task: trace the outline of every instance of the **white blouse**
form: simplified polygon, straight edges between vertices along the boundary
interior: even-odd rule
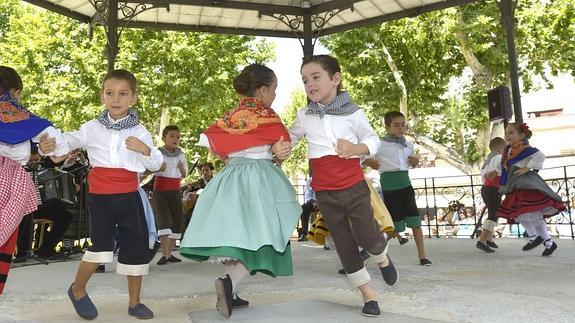
[[[344,139],[354,144],[364,144],[368,147],[369,151],[368,157],[372,157],[376,153],[379,146],[379,138],[371,126],[365,114],[361,109],[349,115],[344,116],[332,115],[326,115],[322,118],[312,115],[305,115],[307,108],[302,108],[297,113],[296,120],[289,130],[291,139],[294,146],[305,136],[308,141],[308,158],[312,159],[330,155],[338,155],[335,149],[338,139]]]

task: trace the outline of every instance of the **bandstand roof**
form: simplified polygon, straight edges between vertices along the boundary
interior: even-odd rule
[[[303,15],[311,15],[313,37],[325,35],[360,27],[418,15],[428,12],[471,3],[478,0],[314,0],[310,1],[290,0],[150,0],[146,1],[119,1],[119,13],[118,18],[120,22],[130,20],[124,27],[235,34],[299,38],[303,32]],[[105,3],[109,0],[24,0],[30,3],[89,24],[100,19],[95,7],[99,3]],[[130,12],[142,11],[130,19]]]

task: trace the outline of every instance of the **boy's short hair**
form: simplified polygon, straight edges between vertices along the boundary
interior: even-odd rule
[[[169,132],[170,131],[176,131],[180,132],[178,126],[174,125],[169,125],[165,127],[162,132],[162,137],[165,137]]]
[[[210,162],[204,162],[200,164],[199,167],[201,170],[204,167],[208,167],[213,171],[214,169],[214,165]]]
[[[386,126],[390,126],[393,120],[399,117],[403,117],[405,120],[405,116],[399,111],[389,111],[391,112],[387,112],[384,116],[384,122]]]
[[[506,146],[506,143],[504,139],[500,137],[496,137],[492,139],[491,140],[489,143],[489,148],[492,152],[496,151],[500,148]]]
[[[126,70],[121,69],[117,69],[112,71],[111,71],[106,74],[102,82],[102,88],[104,88],[104,85],[107,80],[112,79],[124,80],[128,82],[133,93],[136,93],[137,89],[137,81],[134,75],[130,72]]]

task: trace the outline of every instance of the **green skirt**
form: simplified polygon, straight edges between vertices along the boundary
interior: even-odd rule
[[[259,160],[243,158],[232,158],[227,166],[212,179],[201,194],[194,209],[192,217],[181,243],[180,251],[183,256],[198,261],[204,261],[211,257],[228,257],[238,259],[252,272],[262,272],[272,276],[292,275],[292,264],[289,240],[301,214],[301,208],[296,198],[295,190],[281,169],[267,160]]]

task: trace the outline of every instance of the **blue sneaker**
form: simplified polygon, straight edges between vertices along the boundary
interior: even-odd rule
[[[87,320],[91,320],[95,319],[98,315],[97,309],[87,294],[85,296],[78,300],[75,299],[72,289],[73,283],[68,290],[68,295],[73,304],[76,311],[79,316]]]
[[[128,314],[135,317],[139,319],[150,319],[154,318],[154,314],[153,313],[148,307],[141,303],[140,303],[136,305],[136,306],[128,308]]]

